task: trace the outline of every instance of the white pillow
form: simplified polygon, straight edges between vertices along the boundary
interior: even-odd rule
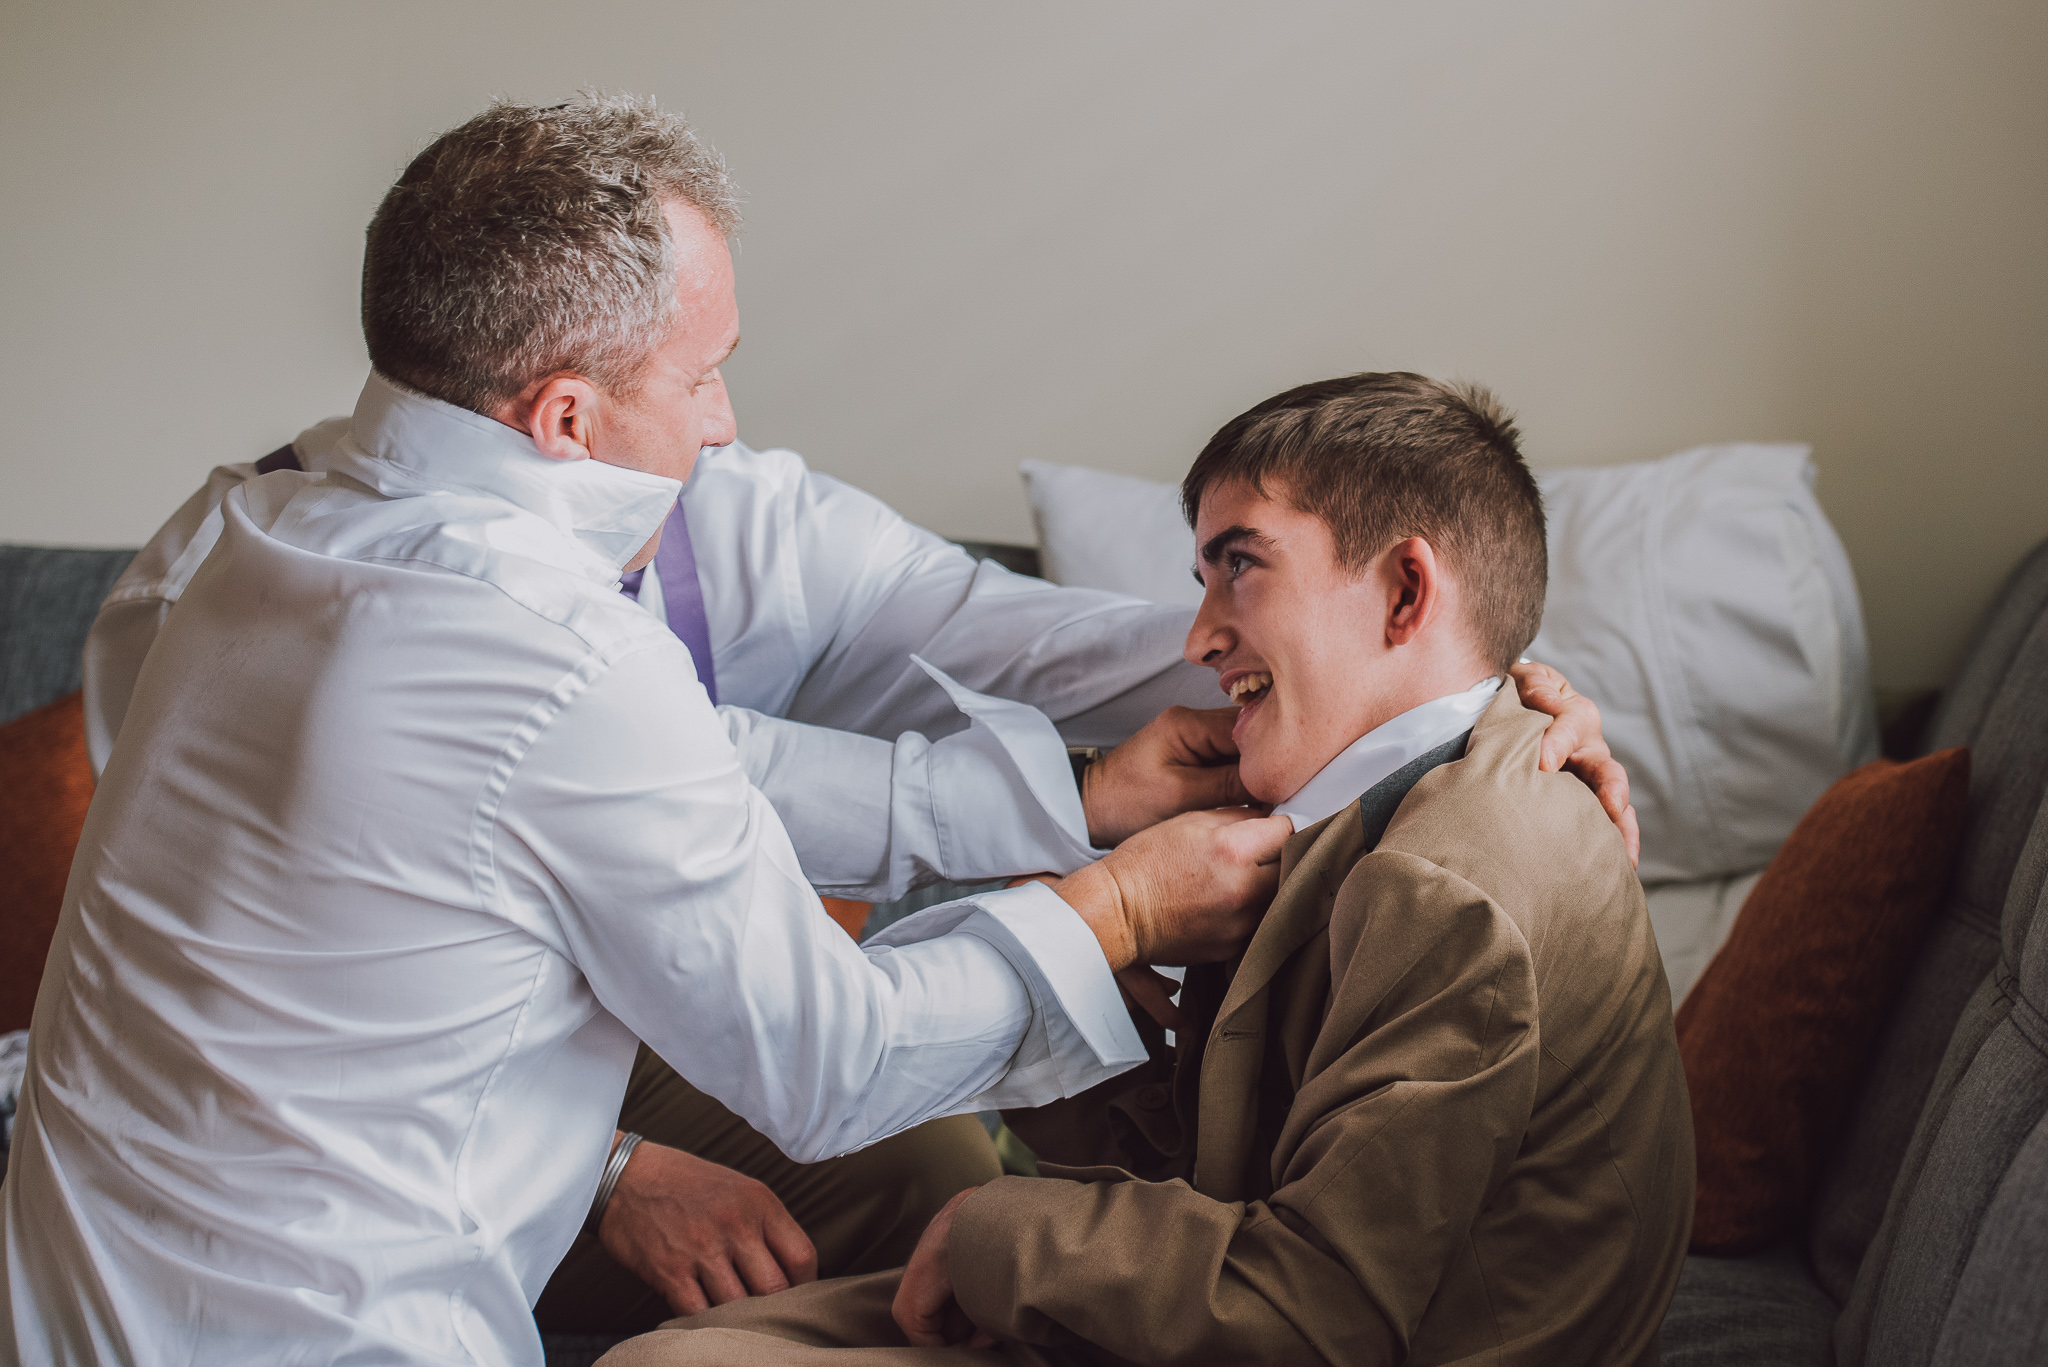
[[[1814,799],[1847,769],[1876,755],[1875,713],[1860,604],[1845,553],[1812,493],[1813,465],[1803,445],[1734,444],[1704,447],[1646,463],[1553,472],[1539,476],[1548,512],[1551,573],[1544,626],[1528,656],[1554,666],[1601,707],[1606,738],[1628,771],[1643,833],[1642,877],[1647,881],[1714,878],[1761,868]],[[1193,536],[1179,516],[1176,487],[1098,471],[1028,462],[1023,465],[1048,579],[1168,602],[1197,604],[1201,593],[1190,577]]]
[[[1194,539],[1181,511],[1177,486],[1086,468],[1025,461],[1020,464],[1038,531],[1042,575],[1056,584],[1106,589],[1161,603],[1199,605],[1204,594],[1194,578]]]

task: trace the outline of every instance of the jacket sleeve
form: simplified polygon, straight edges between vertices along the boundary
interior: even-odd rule
[[[976,1324],[1008,1337],[1054,1346],[1086,1340],[1136,1363],[1286,1362],[1395,1363],[1405,1360],[1416,1327],[1453,1260],[1470,1256],[1467,1235],[1515,1156],[1534,1103],[1539,1062],[1534,982],[1527,945],[1512,922],[1472,885],[1413,855],[1377,851],[1358,862],[1340,894],[1330,928],[1332,985],[1329,1009],[1280,1136],[1271,1197],[1247,1202],[1218,1201],[1183,1183],[1002,1178],[961,1205],[951,1239],[957,1299]],[[1204,1093],[1204,1114],[1256,1100]]]

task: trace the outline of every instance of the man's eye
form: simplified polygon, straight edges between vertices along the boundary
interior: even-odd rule
[[[1230,578],[1235,579],[1252,563],[1248,557],[1238,553],[1228,553],[1225,558],[1225,564]]]

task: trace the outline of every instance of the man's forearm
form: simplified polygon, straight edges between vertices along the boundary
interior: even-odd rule
[[[1012,717],[1011,724],[958,731],[934,743],[914,732],[886,741],[727,707],[719,711],[749,777],[781,816],[809,881],[822,895],[887,902],[939,877],[969,884],[1040,871],[1067,873],[1094,858],[1063,743],[1044,718]]]

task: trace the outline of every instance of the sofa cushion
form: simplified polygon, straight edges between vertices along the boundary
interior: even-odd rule
[[[1771,1250],[1743,1257],[1688,1256],[1661,1332],[1661,1359],[1665,1367],[1823,1367],[1836,1307],[1811,1278],[1797,1243],[1787,1243]]]
[[[1954,681],[1941,695],[1940,704],[1925,737],[1923,749],[1929,750],[1974,744],[1984,720],[2013,673],[2018,654],[2043,616],[2048,614],[2048,540],[2032,550],[2011,573],[1969,643]]]
[[[0,884],[0,1033],[27,1028],[62,903],[69,871],[94,788],[85,746],[81,697],[75,692],[59,701],[0,726],[0,868],[8,872]]]
[[[1924,1102],[1959,1019],[1998,957],[2000,913],[2048,777],[2048,563],[2046,542],[2011,575],[1979,632],[1930,736],[1933,746],[1969,746],[1972,760],[1969,827],[1951,889],[1879,1041],[1810,1217],[1811,1257],[1820,1284],[1838,1301],[1844,1301],[1880,1223]]]
[[[1777,1244],[1797,1229],[1873,1040],[1949,881],[1962,832],[1969,773],[1969,752],[1958,748],[1905,764],[1884,760],[1859,768],[1833,785],[1804,816],[1744,904],[1727,941],[1676,1014],[1677,1036],[1691,1094],[1698,1156],[1698,1194],[1691,1244],[1695,1252],[1741,1253]]]
[[[1903,1163],[1880,1230],[1858,1274],[1837,1334],[1838,1357],[1848,1367],[1858,1364],[1926,1364],[1935,1360],[1937,1347],[1956,1314],[1956,1301],[1967,1267],[1979,1265],[1979,1243],[1994,1205],[2029,1206],[2028,1191],[2007,1189],[2016,1178],[2024,1189],[2027,1171],[2016,1162],[2048,1115],[2048,909],[2048,808],[2040,814],[2011,884],[2001,953],[1994,973],[1971,999],[1944,1057]],[[2041,1192],[2035,1189],[2031,1208],[2038,1212]]]
[[[2048,1268],[2048,1119],[2037,1125],[2019,1150],[1986,1211],[1932,1357],[1937,1367],[2020,1367],[2048,1362],[2048,1297],[2042,1294],[2042,1268]]]
[[[135,553],[131,550],[89,550],[0,545],[0,725],[58,699],[80,687],[82,652],[86,635],[101,602]]]

